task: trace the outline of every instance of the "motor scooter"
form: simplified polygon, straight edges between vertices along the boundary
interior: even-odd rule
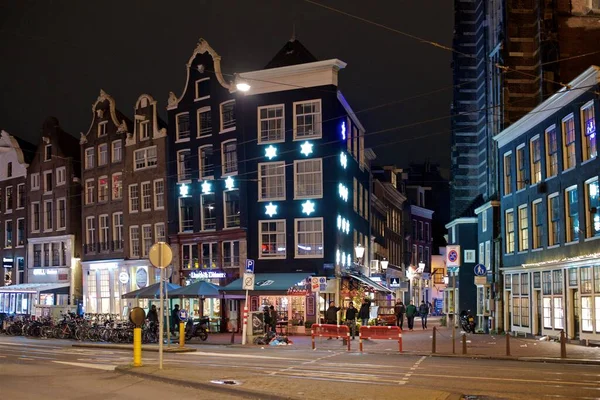
[[[208,337],[208,328],[209,318],[205,316],[194,322],[190,319],[187,321],[185,331],[185,337],[186,341],[188,341],[195,337],[199,337],[202,341],[206,341]]]
[[[474,316],[470,313],[470,310],[466,311],[462,311],[460,315],[460,321],[461,327],[465,332],[470,333],[475,333],[475,327],[476,325]]]

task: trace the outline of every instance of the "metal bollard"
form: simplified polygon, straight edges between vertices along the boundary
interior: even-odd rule
[[[134,328],[133,343],[133,366],[138,367],[142,366],[142,329],[138,327]]]
[[[185,346],[185,326],[184,322],[180,322],[179,327],[179,347],[182,348]]]
[[[434,325],[433,329],[432,342],[432,354],[435,354],[436,352],[436,328]]]
[[[462,337],[462,354],[465,355],[467,354],[467,349],[466,334],[463,334]]]
[[[510,356],[511,355],[510,344],[510,333],[508,332],[506,332],[506,356]]]
[[[560,357],[562,358],[566,358],[567,357],[566,352],[566,338],[564,330],[561,330],[560,335],[560,349],[561,353]]]

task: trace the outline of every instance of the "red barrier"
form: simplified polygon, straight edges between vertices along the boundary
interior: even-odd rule
[[[363,352],[363,339],[379,339],[394,340],[398,340],[399,352],[402,352],[402,332],[400,328],[396,326],[361,326],[359,330],[359,335],[360,351]]]
[[[312,349],[315,350],[315,336],[321,337],[338,338],[344,338],[347,342],[347,350],[350,351],[350,331],[348,326],[344,325],[322,324],[313,324],[311,328]]]

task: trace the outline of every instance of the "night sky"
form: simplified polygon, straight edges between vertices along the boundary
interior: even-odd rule
[[[43,120],[50,115],[57,117],[64,129],[74,135],[87,131],[91,122],[91,106],[102,88],[116,99],[118,109],[131,117],[136,99],[144,92],[158,99],[163,119],[169,91],[180,95],[185,83],[185,66],[199,38],[203,37],[222,57],[222,68],[226,74],[261,69],[290,38],[295,24],[296,36],[319,60],[337,58],[349,63],[341,72],[339,86],[369,133],[410,124],[407,128],[369,135],[365,145],[373,148],[380,164],[393,163],[400,167],[427,160],[449,166],[450,125],[449,114],[452,90],[451,52],[317,6],[301,0],[276,0],[114,1],[0,0],[0,128],[37,144]],[[324,4],[422,38],[451,47],[453,23],[453,2],[449,0],[316,0]],[[394,101],[399,103],[369,111],[359,111]],[[417,98],[412,97],[438,90],[442,91]]]

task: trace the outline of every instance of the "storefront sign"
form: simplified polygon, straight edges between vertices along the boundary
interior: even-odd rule
[[[217,271],[192,271],[189,276],[193,279],[222,279],[226,278],[226,274],[225,272]]]
[[[313,296],[307,296],[306,301],[306,312],[307,316],[314,316],[315,314],[315,297]]]
[[[94,263],[89,266],[90,270],[98,270],[109,269],[113,269],[118,267],[118,264],[116,263]]]
[[[124,271],[119,274],[119,282],[121,282],[123,284],[127,284],[129,281],[129,273]]]
[[[3,258],[3,265],[6,267],[12,267],[14,262],[13,258]]]
[[[145,267],[138,267],[137,271],[136,272],[136,279],[137,287],[139,288],[143,288],[147,286],[148,282],[148,275],[147,268]]]
[[[36,276],[55,275],[59,274],[58,273],[58,270],[54,269],[34,269],[33,271],[33,275]]]
[[[392,288],[400,288],[400,279],[398,278],[391,278],[390,280],[389,287]]]

